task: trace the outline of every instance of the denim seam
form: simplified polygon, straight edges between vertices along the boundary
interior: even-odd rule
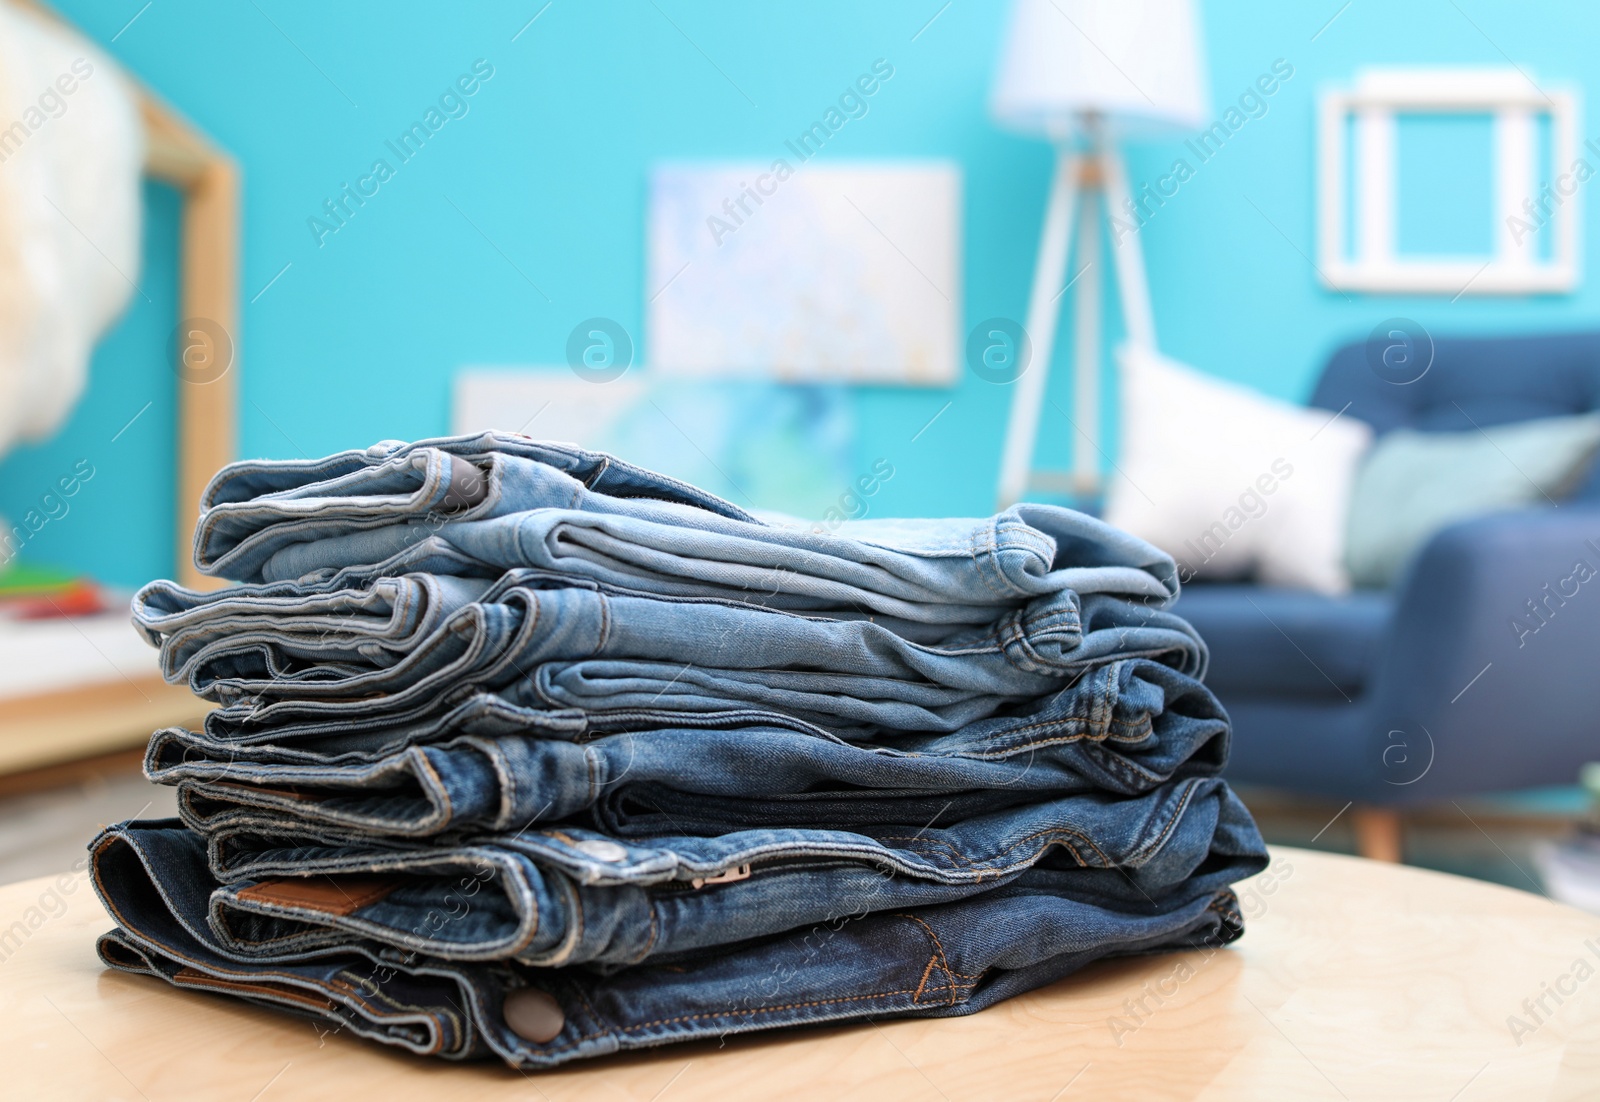
[[[610,1035],[627,1035],[666,1025],[727,1017],[753,1017],[800,1009],[836,1005],[916,994],[911,990],[902,989],[763,1007],[731,1009],[665,1018],[635,1024],[606,1026],[577,1036],[559,1045],[537,1047],[536,1051],[543,1055],[554,1055],[580,1046],[585,1042]],[[976,986],[972,984],[950,984],[953,1000],[955,991]],[[574,985],[571,991],[582,999],[581,991]],[[586,1009],[592,1010],[587,1001],[583,999]],[[598,1015],[593,1015],[597,1021],[605,1021]]]
[[[1149,770],[1142,769],[1118,755],[1105,750],[1096,743],[1085,747],[1085,753],[1094,753],[1098,759],[1097,764],[1106,771],[1126,783],[1135,783],[1139,781],[1158,783],[1162,780],[1161,775]]]
[[[727,1010],[671,1017],[616,1028],[611,1032],[626,1033],[637,1032],[658,1026],[703,1019],[732,1016],[761,1015],[791,1010],[916,994],[914,989],[903,989],[826,999],[812,1000],[775,1006]],[[972,987],[976,984],[950,984],[950,988],[957,990]],[[578,1040],[588,1039],[599,1034],[591,1034]]]
[[[498,809],[492,823],[494,830],[509,829],[518,797],[516,771],[511,768],[496,740],[469,739],[467,745],[483,754],[489,761],[501,785],[501,792]]]
[[[595,754],[592,747],[584,746],[583,751],[586,768],[587,785],[586,789],[585,806],[592,806],[598,802],[601,796],[603,787],[599,779],[600,755]]]
[[[421,768],[425,769],[434,783],[436,795],[444,804],[443,810],[444,818],[441,825],[441,829],[449,825],[455,819],[453,804],[448,788],[434,769],[431,762],[423,755],[419,755]],[[435,814],[437,814],[437,804],[435,804]],[[430,820],[436,816],[429,815]]]
[[[486,617],[478,617],[484,620],[481,630],[475,632],[465,645],[460,645],[460,652],[444,666],[427,674],[423,681],[437,680],[449,669],[465,663],[469,669],[479,669],[481,656],[489,652],[490,628]],[[338,684],[339,693],[317,694],[307,702],[287,696],[268,704],[268,708],[283,704],[308,703],[323,706],[348,702],[349,683],[353,678]],[[208,687],[213,693],[240,692],[253,679],[217,678]],[[307,683],[304,678],[289,676],[286,667],[282,674],[274,674],[267,679],[269,683],[296,683],[322,687],[334,683],[324,682]],[[451,645],[445,635],[454,635],[454,631],[439,633],[424,641],[427,650],[432,651]],[[371,681],[394,680],[399,666],[376,672]],[[401,697],[413,687],[378,693],[382,699]],[[263,652],[271,664],[272,656],[269,648],[257,644],[253,649]],[[407,657],[425,653],[420,649]],[[520,629],[512,638],[522,635]],[[365,671],[356,677],[367,677]],[[197,695],[206,695],[196,689]]]
[[[215,991],[219,988],[247,997],[253,996],[270,1000],[281,999],[303,1008],[308,1007],[325,1015],[332,1013],[342,1005],[330,996],[296,989],[262,992],[271,981],[244,982],[213,976],[187,965],[168,981],[181,989]],[[168,979],[163,971],[152,967],[149,973],[159,978]],[[180,978],[183,972],[193,973],[186,979]]]
[[[944,840],[919,834],[911,836],[881,836],[874,840],[881,842],[901,841],[911,843],[923,841],[947,851],[951,869],[970,870],[975,867],[954,844]],[[927,861],[932,861],[932,854],[909,844],[903,848]]]
[[[919,1003],[932,970],[936,963],[944,971],[948,985],[953,985],[954,980],[950,973],[947,957],[943,946],[935,931],[922,919],[912,914],[901,914],[896,917],[908,919],[921,927],[934,944],[934,952],[930,957],[928,965],[924,970],[921,981],[912,997],[912,1003]],[[952,988],[948,1005],[954,1005],[955,994]]]
[[[958,655],[989,652],[1002,652],[1019,638],[1024,640],[1041,625],[1049,626],[1059,620],[1081,630],[1081,616],[1076,610],[1063,609],[1047,612],[1042,612],[1026,619],[1014,618],[1015,614],[1004,616],[983,635],[974,637],[967,643],[959,647],[945,645],[908,643],[909,646],[924,653],[939,655]]]
[[[1055,836],[1035,853],[1035,861],[1051,844],[1058,844],[1072,853],[1081,866],[1088,867],[1074,846],[1067,842],[1065,838],[1077,838],[1111,868],[1111,860],[1086,834],[1068,828],[1052,827],[1020,838],[983,861],[973,863],[960,854],[950,843],[935,839],[927,839],[936,842],[952,853],[955,864],[966,870],[977,870],[981,876],[985,871],[1006,872],[1015,869],[1016,865],[1000,866],[1001,860],[1014,850],[1042,837]],[[879,841],[902,841],[915,842],[927,836],[882,836]]]
[[[582,943],[585,926],[581,894],[577,885],[568,877],[562,876],[558,881],[565,898],[565,910],[573,917],[567,933],[555,947],[536,955],[534,963],[538,966],[549,967],[559,967],[567,964]],[[532,942],[532,936],[511,954],[516,956]],[[537,932],[537,922],[533,929]]]
[[[221,965],[205,964],[179,950],[163,944],[159,952],[191,964],[204,973],[207,968],[259,980],[263,972],[239,972]],[[101,889],[98,892],[117,925],[124,930],[133,930],[132,926],[111,897]],[[97,858],[118,839],[116,835],[108,835],[92,855]],[[264,975],[277,977],[294,986],[292,981],[297,979],[304,983],[303,978],[269,971]],[[166,901],[164,894],[158,891],[170,910],[172,905]],[[132,845],[125,836],[120,839],[126,844]],[[95,881],[99,880],[96,861]]]
[[[1199,784],[1199,780],[1191,780],[1184,783],[1182,792],[1171,812],[1167,823],[1155,838],[1141,847],[1133,856],[1146,861],[1161,849],[1188,807]]]
[[[584,1041],[616,1032],[604,1025],[605,1020],[594,1007],[583,990],[582,985],[573,983],[566,989],[568,993],[575,997],[581,1005],[586,1016],[590,1022],[600,1025],[599,1029],[593,1030],[578,1037],[572,1042],[561,1047],[572,1047]]]
[[[361,998],[370,1005],[375,1000],[380,1000],[393,1009],[412,1012],[432,1019],[436,1022],[448,1021],[450,1030],[458,1038],[465,1038],[466,1032],[460,1019],[453,1011],[422,1007],[403,1002],[385,993],[374,984],[370,992],[358,983],[353,986],[347,981],[337,980],[331,977],[321,982],[353,995],[359,992]],[[439,1029],[434,1051],[442,1049],[443,1029]],[[355,975],[344,968],[337,975]]]
[[[450,517],[451,521],[490,519],[494,516],[494,510],[500,503],[503,497],[503,458],[498,452],[486,457],[487,465],[485,494],[483,500]],[[474,461],[472,465],[483,471],[483,465]]]
[[[1064,620],[1078,629],[1081,641],[1081,624],[1075,614],[1067,611],[1039,615],[1031,620],[1008,617],[1003,620],[996,639],[999,652],[1013,667],[1029,673],[1054,673],[1060,670],[1060,665],[1044,660],[1032,642],[1032,634],[1038,624]]]
[[[649,935],[645,946],[636,956],[633,963],[639,963],[648,958],[653,950],[658,938],[660,930],[658,909],[654,901],[647,898],[646,903],[649,910],[650,918]]]
[[[216,983],[246,988],[257,997],[271,999],[273,995],[262,993],[260,989],[268,983],[280,980],[292,993],[277,993],[279,997],[312,999],[317,997],[292,981],[307,982],[304,978],[279,972],[240,972],[212,963],[203,963],[172,947],[162,944],[159,950],[161,954],[183,962],[200,974]],[[424,1049],[407,1045],[408,1050],[424,1055],[433,1055],[444,1050],[442,1031],[434,1030],[434,1044],[430,1048]],[[360,1014],[359,1010],[329,995],[323,995],[330,1009],[343,1007],[348,1012]],[[316,989],[335,986],[331,980],[311,980]],[[211,971],[221,971],[241,978],[237,981],[211,975]],[[173,979],[168,981],[178,987],[202,988],[199,984],[186,985]],[[118,912],[116,921],[125,929],[129,928]],[[150,973],[165,979],[165,974],[153,968]],[[430,1011],[420,1011],[428,1016],[437,1019]],[[333,1018],[345,1025],[341,1018]],[[148,951],[138,947],[142,954]]]
[[[1057,548],[1053,540],[1027,522],[1017,517],[1012,517],[1001,515],[995,525],[996,532],[1005,534],[1004,540],[1010,549],[1034,551],[1043,559]]]
[[[1096,741],[1093,722],[1087,716],[1066,716],[1021,727],[1006,733],[1006,740],[995,739],[996,743],[1002,743],[1006,755],[1059,742],[1072,742],[1088,740]],[[1074,728],[1071,733],[1065,733],[1022,744],[1013,744],[1008,739],[1033,731],[1048,730],[1061,728]],[[981,757],[987,760],[992,760],[993,755],[962,755]]]
[[[981,534],[974,530],[969,552],[976,568],[975,575],[992,596],[1001,599],[1013,598],[1018,594],[1008,586],[1002,587],[995,585],[995,579],[1005,582],[994,563],[993,557],[997,552],[997,539],[995,525],[991,522]]]

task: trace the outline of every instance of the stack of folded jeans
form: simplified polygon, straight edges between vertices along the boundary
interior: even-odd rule
[[[851,522],[832,532],[758,519],[700,490],[600,454],[499,433],[374,447],[317,460],[234,463],[208,486],[194,543],[197,566],[241,584],[203,593],[156,581],[135,598],[134,622],[159,648],[164,675],[217,704],[201,731],[164,729],[149,744],[147,775],[177,788],[181,819],[118,824],[91,843],[93,879],[118,926],[99,942],[107,965],[291,1010],[417,1052],[456,1058],[493,1054],[524,1068],[679,1040],[863,1016],[967,1014],[1108,956],[1225,944],[1243,929],[1230,884],[1265,867],[1265,848],[1248,814],[1222,780],[1228,719],[1203,683],[1204,644],[1168,606],[1178,591],[1174,562],[1151,546],[1075,511],[1023,504],[987,520]]]

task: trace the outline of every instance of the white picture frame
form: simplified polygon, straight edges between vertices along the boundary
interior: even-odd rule
[[[1384,293],[1495,294],[1559,293],[1574,290],[1579,280],[1578,234],[1582,187],[1576,183],[1549,207],[1550,256],[1538,256],[1514,219],[1528,220],[1524,199],[1541,197],[1536,117],[1549,115],[1551,167],[1559,185],[1579,159],[1577,98],[1569,89],[1540,89],[1521,69],[1505,68],[1362,69],[1351,87],[1324,89],[1319,100],[1317,198],[1319,270],[1325,285],[1335,290]],[[1397,118],[1399,114],[1489,114],[1493,121],[1493,252],[1487,255],[1435,257],[1402,255],[1397,248]]]

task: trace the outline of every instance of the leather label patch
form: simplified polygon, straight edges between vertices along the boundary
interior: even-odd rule
[[[325,876],[317,878],[286,878],[263,881],[237,893],[238,899],[318,911],[322,913],[346,916],[389,895],[399,885],[396,881],[367,876]]]
[[[177,973],[175,978],[178,983],[189,986],[228,991],[247,996],[269,993],[321,1011],[333,1010],[336,1005],[331,999],[282,984],[258,980],[249,982],[231,981],[211,976],[186,966]]]

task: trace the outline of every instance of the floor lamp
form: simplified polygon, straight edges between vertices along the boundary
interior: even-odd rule
[[[1021,499],[1034,481],[1033,456],[1045,397],[1061,299],[1069,288],[1074,296],[1074,410],[1076,422],[1069,479],[1049,487],[1087,496],[1099,487],[1099,392],[1102,356],[1102,234],[1112,215],[1137,225],[1126,171],[1116,141],[1183,132],[1201,126],[1207,109],[1193,0],[1018,0],[1013,11],[994,90],[993,112],[1002,125],[1051,140],[1058,152],[1040,240],[1025,327],[1032,346],[1031,364],[1015,382],[996,493],[1002,509]],[[1138,233],[1124,229],[1112,239],[1111,255],[1129,343],[1154,348],[1157,343]],[[1078,245],[1072,277],[1067,276],[1074,235]]]

